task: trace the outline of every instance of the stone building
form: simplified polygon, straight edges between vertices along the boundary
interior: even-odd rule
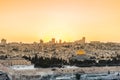
[[[40,44],[43,44],[44,42],[41,38],[40,40]]]
[[[59,41],[59,44],[63,43],[62,42],[61,38]]]
[[[54,44],[55,42],[55,38],[52,38],[51,42]]]
[[[81,40],[75,41],[76,44],[84,44],[86,39],[85,38],[84,36]]]
[[[7,59],[3,61],[3,65],[9,66],[20,65],[31,65],[31,62],[26,60],[22,58],[10,58],[12,59]],[[4,65],[4,63],[5,63],[5,64]]]
[[[7,40],[5,39],[1,39],[1,45],[5,45]]]

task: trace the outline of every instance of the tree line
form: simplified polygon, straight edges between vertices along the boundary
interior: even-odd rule
[[[120,66],[120,56],[119,55],[115,57],[111,58],[113,59],[105,60],[99,60],[97,63],[95,59],[83,60],[82,61],[75,59],[69,59],[69,62],[68,62],[65,60],[53,57],[49,58],[43,57],[38,57],[36,54],[35,56],[31,58],[32,57],[23,56],[23,58],[25,58],[27,60],[31,61],[32,65],[33,63],[35,67],[39,68],[39,67],[43,68],[54,67],[63,67],[65,65],[76,66],[81,67],[85,67],[100,66]]]
[[[63,67],[61,66],[67,64],[67,61],[65,60],[53,57],[49,58],[43,57],[38,57],[36,54],[35,57],[31,57],[33,58],[25,56],[22,57],[30,61],[31,61],[32,64],[34,64],[34,67],[40,67],[44,68],[53,67]]]

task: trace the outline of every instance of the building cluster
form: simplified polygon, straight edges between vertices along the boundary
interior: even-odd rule
[[[110,43],[112,42],[105,43],[98,41],[91,41],[90,43],[86,43],[85,41],[85,37],[84,37],[80,40],[79,40],[72,42],[62,42],[62,40],[59,40],[59,42],[56,42],[55,38],[52,38],[49,42],[45,43],[44,43],[43,39],[42,41],[41,39],[39,43],[35,42],[30,44],[13,42],[8,44],[6,39],[2,39],[0,45],[0,68],[1,70],[5,70],[6,72],[13,73],[13,79],[18,80],[30,78],[32,80],[33,80],[42,76],[36,75],[42,71],[40,70],[13,70],[8,68],[8,67],[16,65],[28,65],[26,66],[32,65],[31,62],[24,58],[22,57],[26,56],[32,59],[33,58],[37,55],[37,57],[50,58],[55,58],[53,57],[60,59],[66,60],[68,63],[70,59],[76,59],[82,61],[90,59],[92,60],[96,60],[96,62],[99,62],[103,60],[110,60],[114,59],[119,56],[120,56],[120,44],[118,43]],[[80,70],[76,69],[76,70],[69,69],[64,70],[60,68],[60,71],[59,69],[56,71],[61,72],[76,72]],[[93,70],[89,70],[91,71],[95,71],[95,69]],[[47,73],[51,71],[45,70],[48,71]]]
[[[64,43],[68,43],[70,42],[62,41],[60,38],[58,42],[55,38],[53,38],[48,42],[46,43],[51,44],[49,43],[54,44],[58,44],[56,43],[60,44]],[[73,42],[80,44],[78,43],[84,44],[85,42],[85,37],[81,37],[83,38],[81,39]],[[40,43],[40,44],[44,43],[44,42],[41,38]]]
[[[28,44],[24,43],[17,43],[15,42],[11,43],[7,43],[7,40],[6,39],[2,39],[0,45],[0,59],[4,59],[6,56],[10,61],[10,58],[12,62],[13,60],[13,64],[9,62],[9,64],[13,65],[18,63],[20,64],[22,63],[20,59],[24,56],[27,56],[32,58],[33,57],[37,54],[40,57],[45,57],[49,58],[53,57],[69,61],[69,59],[76,56],[81,56],[81,54],[89,58],[90,59],[103,60],[101,59],[105,60],[110,59],[113,57],[117,57],[115,56],[120,55],[120,44],[118,43],[104,43],[97,41],[91,41],[90,43],[86,43],[85,41],[85,37],[81,38],[83,39],[73,42],[67,42],[65,43],[61,41],[63,40],[59,40],[59,44],[58,42],[57,44],[55,38],[52,38],[50,42],[46,43],[44,43],[43,39],[42,41],[41,39],[39,43]],[[23,64],[28,64],[30,63],[25,61],[25,60],[21,60],[23,61]],[[15,59],[17,56],[18,60],[17,59],[15,60]],[[79,58],[81,57],[77,57]],[[14,61],[16,61],[15,63]]]
[[[31,58],[34,57],[35,53],[36,54],[41,57],[47,57],[49,58],[54,57],[62,59],[69,60],[69,58],[75,55],[76,55],[75,52],[74,47],[73,49],[74,43],[75,42],[67,42],[65,43],[61,41],[63,40],[59,40],[58,44],[55,39],[56,38],[52,38],[51,41],[50,41],[46,43],[45,44],[43,40],[40,40],[40,43],[38,43],[34,42],[33,44],[19,43],[15,42],[9,43],[8,44],[6,39],[2,39],[0,45],[0,56],[1,56],[0,58],[3,59],[5,58],[6,57],[9,59],[5,60],[5,63],[9,65],[12,65],[17,64],[15,65],[22,64],[28,64],[29,62],[24,61],[26,60],[21,60],[23,56],[30,56]],[[85,38],[81,38],[83,39],[77,42],[76,40],[77,43],[81,44],[85,43]],[[18,60],[16,58],[17,56]],[[4,55],[4,58],[3,57]]]
[[[10,66],[19,65],[31,65],[31,62],[22,58],[8,58],[4,60],[0,60],[0,63],[6,66]]]

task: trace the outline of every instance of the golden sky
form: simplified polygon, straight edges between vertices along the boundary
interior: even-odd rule
[[[95,40],[106,41],[115,41],[120,42],[120,0],[0,0],[0,39],[5,38],[9,41],[16,41],[29,42],[38,41],[42,39],[46,41],[50,40],[53,37],[57,39],[61,39],[67,41],[72,41],[81,39],[84,35],[87,39],[87,41]]]

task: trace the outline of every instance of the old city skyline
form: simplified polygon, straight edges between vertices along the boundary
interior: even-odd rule
[[[37,43],[69,43],[69,41],[63,41],[62,39],[56,40],[56,38],[52,38],[47,42],[46,42],[42,39],[40,39],[39,41],[35,41],[31,42],[34,44]],[[1,39],[1,44],[14,43],[26,43],[24,42],[19,41],[21,42],[18,41],[14,42],[15,41],[11,41],[11,42],[4,38]],[[70,42],[76,42],[85,43],[86,41],[86,37],[82,37],[82,38],[78,40],[72,41]],[[92,41],[95,42],[101,42],[99,41]]]
[[[96,79],[103,80],[120,80],[120,0],[0,0],[0,79],[3,80],[90,80],[98,80]]]

